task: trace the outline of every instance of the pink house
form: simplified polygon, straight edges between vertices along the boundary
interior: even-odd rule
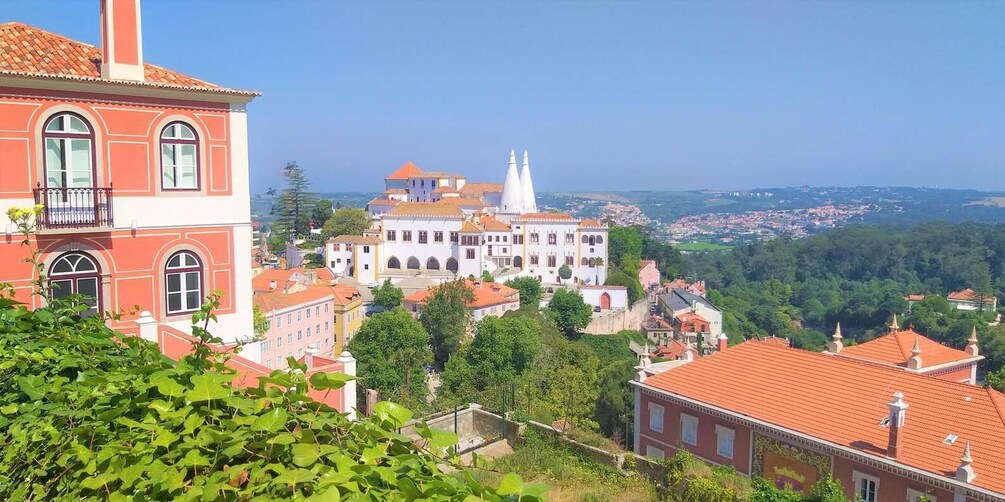
[[[642,260],[639,275],[639,279],[643,288],[648,291],[649,290],[660,283],[660,273],[654,260]]]
[[[1005,500],[1005,395],[996,391],[905,370],[893,365],[806,351],[767,341],[749,341],[650,377],[642,370],[632,384],[635,394],[635,452],[655,458],[669,457],[682,448],[712,463],[731,466],[744,474],[763,477],[777,486],[804,492],[829,475],[840,481],[849,499],[870,502],[903,500],[914,502],[924,499],[937,502],[996,501]]]

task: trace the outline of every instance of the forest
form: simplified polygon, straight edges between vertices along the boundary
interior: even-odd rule
[[[957,312],[944,298],[950,292],[970,288],[986,296],[1000,296],[1005,289],[1005,225],[929,222],[905,229],[864,225],[848,226],[799,240],[782,238],[743,245],[726,252],[684,254],[650,237],[644,229],[634,229],[643,241],[642,258],[657,260],[665,276],[707,281],[709,299],[724,311],[724,329],[734,343],[745,337],[769,335],[785,336],[804,349],[821,350],[839,321],[847,344],[865,341],[885,332],[893,314],[897,314],[903,327],[913,326],[916,331],[948,345],[961,349],[974,326],[978,330],[982,353],[988,357],[983,370],[996,373],[1005,365],[1005,328],[997,324],[997,312]],[[926,299],[909,309],[904,297],[909,294],[924,294]]]

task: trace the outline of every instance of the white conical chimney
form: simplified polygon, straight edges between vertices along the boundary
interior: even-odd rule
[[[536,196],[534,190],[530,172],[528,152],[525,149],[523,159],[523,164],[520,176],[523,199],[523,213],[537,213]]]
[[[517,170],[515,156],[515,151],[511,149],[507,173],[504,181],[499,211],[505,214],[518,214],[522,211],[523,205],[523,198],[521,192],[521,185],[519,176]]]

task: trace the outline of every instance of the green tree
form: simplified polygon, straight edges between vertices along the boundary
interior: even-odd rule
[[[281,235],[289,236],[291,234],[308,234],[310,227],[310,220],[314,204],[312,197],[308,191],[309,183],[304,169],[298,166],[296,162],[289,162],[282,170],[285,186],[274,203],[271,212],[275,219]],[[277,191],[270,189],[269,193],[274,195]]]
[[[645,292],[637,275],[631,276],[622,271],[618,270],[610,274],[605,282],[605,285],[617,285],[626,287],[629,304],[633,304],[639,300],[645,298]]]
[[[572,277],[572,269],[566,264],[564,264],[559,268],[558,273],[559,277],[562,281],[566,281]]]
[[[518,290],[520,295],[520,300],[521,306],[528,305],[538,306],[540,302],[543,293],[543,289],[540,281],[533,277],[523,276],[506,281],[504,285]]]
[[[538,323],[529,318],[512,316],[503,318],[489,316],[479,322],[476,334],[466,353],[466,358],[470,366],[474,369],[475,387],[481,390],[492,385],[512,382],[531,366],[540,351],[540,341],[537,335],[539,328]]]
[[[601,432],[610,437],[631,437],[631,426],[633,418],[634,396],[627,383],[635,377],[635,362],[631,359],[626,359],[613,363],[599,372],[598,383],[599,392],[593,413],[593,418],[598,424]]]
[[[592,319],[592,308],[584,302],[582,295],[577,291],[572,291],[564,289],[557,289],[548,305],[549,310],[559,328],[565,332],[567,336],[573,336],[588,326]]]
[[[258,305],[253,305],[253,327],[256,337],[262,337],[268,330],[268,321],[266,317],[259,307]]]
[[[323,198],[316,201],[311,214],[311,225],[315,228],[321,228],[333,214],[333,202],[329,199]]]
[[[387,310],[393,309],[401,305],[403,301],[403,293],[401,289],[394,286],[388,278],[383,281],[380,286],[372,289],[375,304],[380,306]]]
[[[471,325],[471,314],[467,305],[474,300],[474,295],[462,280],[445,283],[435,288],[420,311],[419,319],[429,334],[429,339],[433,349],[435,361],[440,364],[444,364],[458,348]]]
[[[494,279],[492,275],[489,271],[485,270],[484,269],[481,275],[481,281],[485,283],[490,283],[494,282]]]
[[[642,255],[643,243],[641,234],[637,229],[632,227],[614,226],[608,230],[608,255],[613,261],[614,267],[623,268],[626,264],[624,261],[627,256],[633,259],[640,259]],[[639,264],[633,265],[637,268]]]
[[[324,224],[322,230],[322,235],[325,239],[342,235],[362,235],[364,231],[370,228],[372,222],[368,212],[363,209],[347,207],[343,207],[335,211]]]
[[[375,314],[364,322],[349,344],[348,349],[357,360],[358,374],[362,376],[362,384],[367,388],[378,390],[382,396],[390,398],[399,398],[403,396],[425,396],[425,372],[421,364],[406,368],[400,364],[389,364],[389,358],[394,357],[399,360],[406,354],[420,361],[432,358],[428,344],[429,337],[422,325],[403,309],[395,309],[390,311]],[[407,380],[409,387],[404,389]]]

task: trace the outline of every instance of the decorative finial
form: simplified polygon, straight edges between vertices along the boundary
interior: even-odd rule
[[[835,354],[840,353],[843,348],[842,338],[839,321],[836,325],[835,331],[832,337],[832,341],[828,343],[827,348],[827,352]]]
[[[963,454],[960,461],[964,464],[968,464],[972,463],[971,446],[969,439],[966,443],[965,448]]]
[[[977,343],[978,340],[977,335],[976,326],[973,326],[971,334],[967,341],[969,342],[967,343]]]
[[[911,351],[912,356],[908,359],[907,364],[908,369],[917,370],[922,369],[922,364],[920,342],[920,337],[916,336],[915,342],[913,347]]]
[[[912,355],[920,355],[921,351],[920,344],[920,337],[916,337],[912,350]]]
[[[843,339],[841,331],[840,322],[837,322],[835,330],[832,339],[836,341]]]
[[[897,316],[894,312],[890,326],[891,331],[895,331],[899,330],[899,326]]]
[[[976,326],[973,326],[971,334],[967,341],[968,342],[964,350],[972,357],[976,357],[979,353],[978,341],[976,329]]]
[[[960,459],[961,463],[956,472],[956,480],[969,483],[977,476],[973,468],[970,442],[968,440],[962,455]]]

